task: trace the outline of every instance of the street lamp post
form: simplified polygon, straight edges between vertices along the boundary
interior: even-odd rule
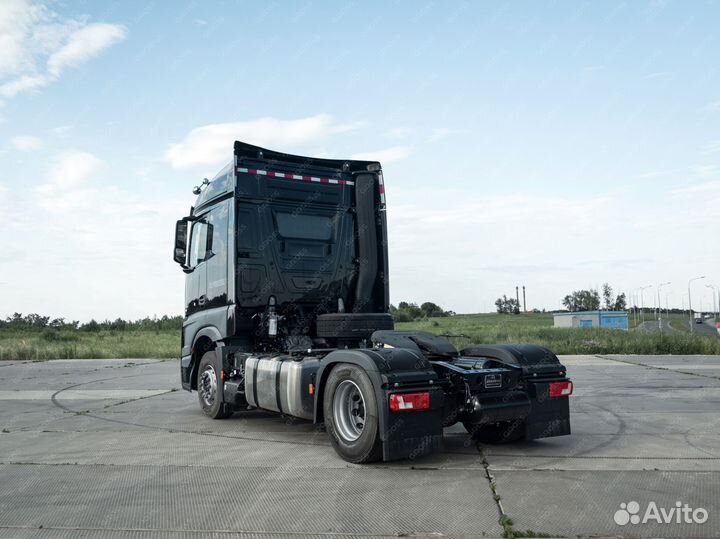
[[[663,330],[662,323],[662,313],[661,300],[660,291],[662,287],[671,284],[671,282],[665,282],[657,285],[657,292],[658,314],[658,323],[661,334]]]
[[[701,276],[699,277],[693,278],[688,281],[688,302],[690,318],[689,322],[690,328],[691,333],[694,332],[694,324],[692,307],[691,298],[691,283],[696,280],[700,280],[705,278],[705,276]]]
[[[641,320],[644,325],[645,318],[644,317],[644,290],[650,288],[652,288],[652,284],[647,286],[638,288],[640,292],[640,296]]]
[[[717,292],[717,287],[711,284],[707,284],[706,287],[712,289],[713,291],[713,317],[714,319],[718,310],[717,297],[716,297],[718,290]]]

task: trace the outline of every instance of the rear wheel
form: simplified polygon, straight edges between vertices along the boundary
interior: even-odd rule
[[[366,463],[380,460],[382,456],[382,445],[379,434],[378,407],[372,382],[364,370],[354,365],[346,364],[338,364],[330,373],[325,388],[323,405],[326,431],[336,452],[344,459],[353,463]]]
[[[229,417],[233,412],[231,407],[223,402],[222,395],[224,384],[220,374],[222,367],[217,360],[214,350],[204,353],[198,369],[197,389],[199,402],[204,413],[208,416],[214,419],[221,419]]]
[[[511,443],[525,439],[525,420],[516,420],[514,421],[506,421],[489,424],[473,424],[463,423],[464,426],[474,440],[490,444],[500,444]]]

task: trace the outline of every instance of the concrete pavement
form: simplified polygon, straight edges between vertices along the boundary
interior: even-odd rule
[[[421,459],[368,466],[352,466],[336,457],[323,433],[310,424],[258,411],[239,413],[225,421],[211,421],[200,413],[195,396],[179,389],[177,361],[146,360],[0,362],[0,538],[41,538],[289,537],[417,536],[500,537],[500,511],[513,520],[512,530],[556,536],[719,537],[720,526],[720,358],[696,356],[568,356],[563,359],[577,387],[571,400],[573,435],[506,446],[475,446],[460,427],[448,428],[444,453]],[[705,523],[615,523],[616,514],[634,500],[641,518],[652,503],[668,512],[679,501],[709,514]]]

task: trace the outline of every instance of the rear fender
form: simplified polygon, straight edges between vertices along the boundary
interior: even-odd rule
[[[423,355],[407,349],[395,348],[393,349],[363,349],[337,350],[325,356],[316,378],[315,423],[323,422],[323,403],[325,384],[332,368],[339,363],[353,364],[363,368],[370,378],[374,389],[378,408],[380,437],[383,443],[383,460],[391,460],[430,453],[441,446],[443,394],[440,389],[433,386],[438,378],[431,364]],[[431,391],[432,410],[407,412],[399,418],[397,413],[391,415],[389,408],[389,394],[403,389]]]
[[[467,357],[483,357],[491,359],[508,366],[521,369],[525,377],[545,376],[552,375],[565,376],[565,368],[554,353],[548,349],[537,345],[521,344],[506,344],[502,345],[476,345],[461,350],[460,355]]]
[[[478,345],[461,350],[461,356],[489,358],[511,367],[521,369],[526,386],[530,404],[530,409],[525,421],[527,439],[535,439],[570,434],[569,397],[549,398],[549,384],[553,381],[567,380],[565,367],[553,352],[541,346],[522,344],[511,344],[509,345]]]
[[[396,349],[356,349],[336,350],[324,357],[316,375],[316,394],[314,418],[316,423],[323,422],[323,397],[325,383],[330,372],[337,363],[346,363],[356,365],[364,369],[372,381],[378,404],[382,404],[384,397],[384,389],[402,382],[436,380],[437,376],[430,363],[424,356],[411,350],[395,348]]]

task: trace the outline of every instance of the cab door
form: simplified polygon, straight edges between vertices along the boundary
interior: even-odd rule
[[[230,218],[229,213],[230,201],[226,200],[217,204],[206,216],[208,229],[207,234],[206,256],[202,264],[205,268],[205,280],[206,278],[204,305],[200,308],[207,308],[224,307],[228,305],[228,262],[229,240],[231,239],[229,226]]]
[[[223,201],[202,215],[193,223],[190,246],[189,266],[192,270],[186,282],[186,311],[187,315],[207,309],[228,305],[228,242],[229,228],[228,201]]]

